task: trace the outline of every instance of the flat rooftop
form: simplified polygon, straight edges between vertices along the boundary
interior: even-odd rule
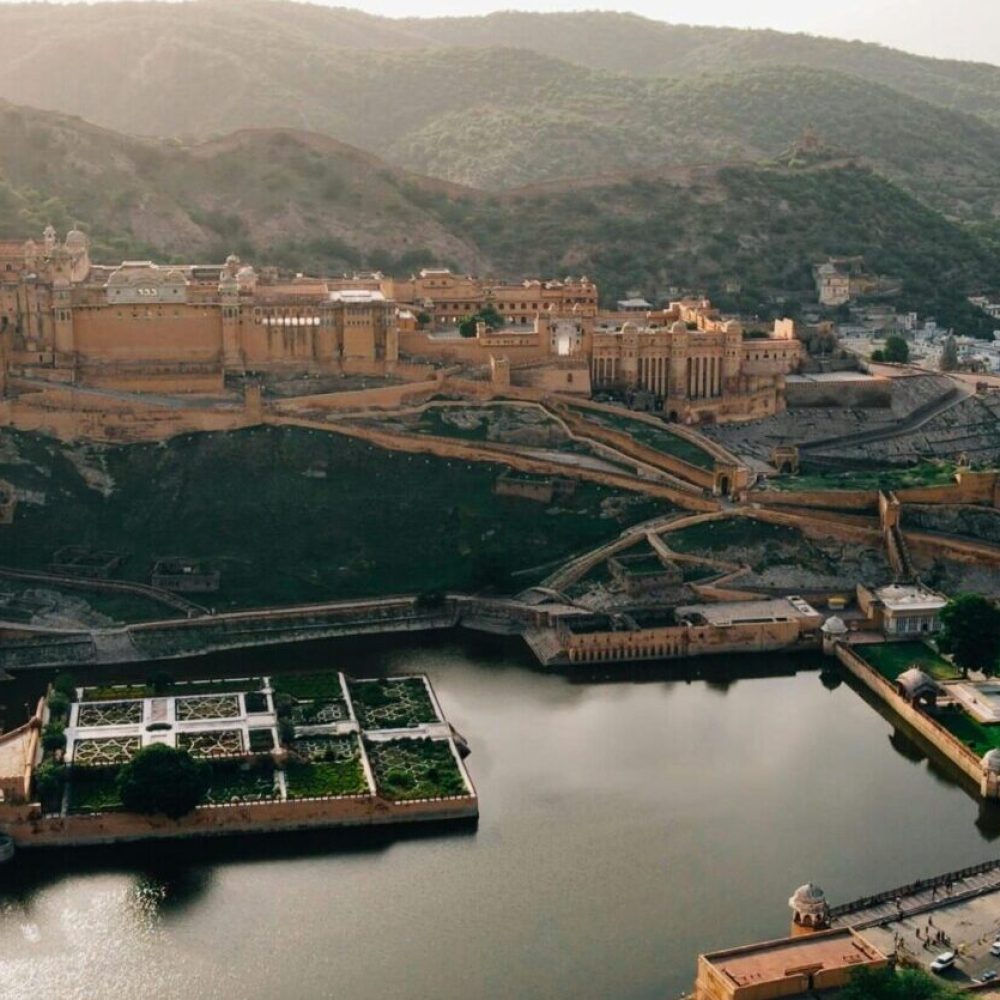
[[[831,372],[807,374],[792,374],[786,375],[786,383],[798,382],[803,383],[808,382],[827,383],[850,382],[883,382],[884,378],[857,371],[843,371],[839,372]]]
[[[876,596],[888,610],[899,612],[904,611],[930,611],[942,609],[947,603],[947,598],[927,588],[918,585],[896,584],[891,584],[880,588],[875,591]]]
[[[947,684],[947,690],[977,722],[985,724],[1000,724],[1000,681],[988,680],[980,682],[970,681]]]
[[[703,959],[721,972],[737,986],[759,986],[765,983],[779,983],[807,972],[830,971],[865,965],[878,966],[886,963],[886,958],[875,946],[853,931],[847,928],[838,930],[762,943],[728,951],[705,955]]]
[[[807,602],[798,596],[764,600],[693,605],[676,608],[677,619],[694,618],[699,615],[707,624],[719,626],[764,622],[799,621],[812,618],[820,619],[823,617]]]

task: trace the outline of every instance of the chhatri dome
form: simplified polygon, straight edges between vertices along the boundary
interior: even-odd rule
[[[829,917],[829,909],[824,891],[816,885],[810,882],[799,887],[789,900],[789,905],[793,911],[793,926],[814,930],[828,925]]]

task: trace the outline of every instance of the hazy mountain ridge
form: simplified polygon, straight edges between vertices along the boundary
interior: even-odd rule
[[[770,311],[769,295],[806,300],[812,296],[810,265],[830,254],[864,254],[872,268],[904,279],[903,305],[977,329],[963,294],[991,286],[1000,267],[1000,253],[965,227],[948,221],[878,175],[850,161],[834,160],[794,168],[748,164],[656,169],[490,194],[405,172],[325,136],[290,130],[246,130],[203,143],[130,138],[70,117],[0,103],[0,237],[36,236],[49,221],[63,231],[78,222],[91,232],[100,262],[148,254],[163,260],[217,260],[234,250],[253,262],[328,273],[371,267],[406,275],[421,266],[439,264],[510,277],[587,272],[600,282],[607,303],[634,289],[653,298],[665,297],[673,287],[703,291],[735,308]]]
[[[0,27],[9,55],[0,66],[0,95],[19,103],[62,110],[130,134],[207,137],[246,127],[290,127],[322,132],[376,153],[405,168],[476,186],[498,189],[551,179],[671,164],[773,158],[807,126],[947,212],[978,218],[992,214],[1000,198],[1000,132],[985,120],[1000,117],[1000,68],[927,59],[874,46],[777,33],[669,26],[630,15],[592,13],[559,15],[499,14],[481,18],[393,21],[348,10],[264,0],[199,0],[186,4],[0,5]]]

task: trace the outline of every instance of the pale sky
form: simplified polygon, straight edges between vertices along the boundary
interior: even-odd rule
[[[632,12],[667,22],[744,27],[766,27],[876,42],[922,54],[963,59],[973,59],[1000,64],[1000,0],[831,0],[815,2],[808,0],[602,0],[422,0],[335,0],[337,6],[353,7],[388,16],[427,16],[484,14],[499,9],[547,10],[610,9]]]

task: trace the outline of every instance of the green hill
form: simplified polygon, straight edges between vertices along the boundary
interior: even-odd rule
[[[677,27],[617,14],[529,15],[512,13],[482,18],[394,21],[345,10],[266,0],[196,0],[182,4],[0,4],[0,35],[6,42],[0,69],[0,95],[14,102],[65,111],[128,134],[209,138],[241,128],[288,127],[322,133],[375,153],[398,166],[465,184],[499,190],[539,181],[662,165],[776,157],[807,126],[945,212],[980,219],[994,215],[1000,196],[1000,111],[1000,68],[925,59],[871,46],[775,33]]]
[[[741,163],[724,167],[672,167],[531,186],[500,194],[452,185],[393,168],[375,157],[324,136],[287,130],[250,130],[202,143],[131,138],[58,114],[0,104],[0,238],[37,234],[49,221],[63,230],[78,222],[91,231],[98,261],[149,254],[166,260],[219,260],[232,250],[257,263],[328,274],[370,267],[401,275],[434,263],[509,277],[587,272],[599,281],[607,302],[635,288],[655,300],[676,287],[703,291],[736,309],[788,311],[793,305],[770,305],[770,300],[806,301],[812,298],[811,265],[831,254],[864,255],[870,268],[905,281],[899,303],[971,332],[989,333],[993,326],[965,304],[964,294],[994,287],[1000,258],[996,244],[936,212],[869,168],[848,159],[822,159],[798,167]],[[728,290],[735,280],[743,287],[737,298]]]

